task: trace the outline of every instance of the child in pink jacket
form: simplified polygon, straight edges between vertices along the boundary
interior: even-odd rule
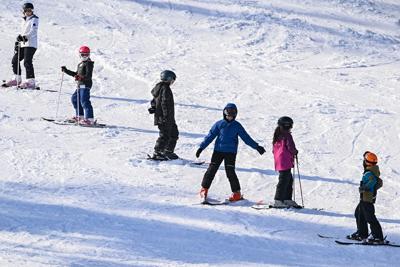
[[[275,170],[279,172],[279,181],[276,188],[276,193],[274,199],[275,201],[274,206],[279,208],[290,207],[295,207],[299,205],[296,202],[292,200],[293,188],[293,177],[290,169],[294,167],[294,159],[298,152],[297,150],[291,134],[291,130],[293,126],[293,120],[289,117],[285,116],[278,119],[278,126],[275,130],[273,138],[273,150],[275,166]]]

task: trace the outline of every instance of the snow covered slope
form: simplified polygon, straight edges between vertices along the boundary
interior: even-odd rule
[[[115,126],[107,129],[91,129],[57,125],[40,120],[41,116],[54,117],[57,113],[58,93],[2,89],[0,99],[0,266],[340,266],[396,266],[400,261],[400,252],[394,247],[345,247],[317,237],[317,233],[341,237],[356,230],[353,212],[358,200],[358,184],[361,177],[363,151],[372,150],[379,156],[384,187],[379,192],[376,209],[385,234],[390,240],[400,243],[400,105],[400,27],[399,23],[400,5],[397,0],[288,0],[284,1],[198,0],[62,0],[54,1],[36,0],[35,12],[40,18],[39,47],[34,62],[37,79],[42,88],[59,90],[61,79],[60,65],[74,69],[79,61],[77,50],[82,45],[90,45],[95,66],[92,100],[95,114],[99,121]],[[180,135],[176,151],[182,158],[193,159],[196,149],[214,122],[222,117],[222,109],[227,102],[235,102],[239,110],[238,119],[248,131],[268,152],[262,156],[241,142],[237,161],[237,172],[247,201],[233,205],[213,207],[199,205],[198,191],[206,166],[191,166],[183,161],[156,163],[145,160],[146,153],[151,153],[158,134],[147,111],[151,89],[163,69],[173,69],[179,77],[173,87],[176,104],[176,114]],[[271,139],[278,117],[290,115],[295,121],[293,133],[298,149],[305,206],[324,210],[307,209],[296,211],[275,210],[257,211],[249,207],[259,200],[272,201],[277,181],[271,150]],[[11,77],[11,57],[21,18],[19,1],[1,0],[3,11],[0,16],[0,50],[2,79]],[[73,113],[70,97],[74,89],[74,79],[65,76],[60,101],[59,117],[71,117]],[[210,196],[221,200],[230,194],[229,185],[222,167],[210,190]],[[200,157],[209,162],[212,151],[212,145]],[[301,203],[298,189],[295,198]]]

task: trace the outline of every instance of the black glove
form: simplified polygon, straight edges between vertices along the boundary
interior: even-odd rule
[[[66,66],[62,66],[61,69],[62,72],[66,72],[67,69]]]
[[[156,109],[154,109],[156,108],[152,106],[149,108],[148,109],[149,114],[154,114]]]
[[[16,42],[15,43],[14,49],[17,53],[19,46],[19,42],[18,41]]]
[[[196,156],[198,159],[200,155],[203,150],[204,149],[200,148],[196,151]]]
[[[18,35],[16,39],[18,42],[23,42],[21,41],[26,42],[28,40],[26,36]]]
[[[359,188],[359,193],[363,193],[367,191],[368,191],[368,187],[364,186],[366,185],[361,185]]]
[[[264,154],[266,152],[264,148],[262,146],[258,146],[256,149],[260,155]]]

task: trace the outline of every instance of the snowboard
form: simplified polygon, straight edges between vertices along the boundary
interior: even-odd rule
[[[92,125],[87,125],[81,124],[74,122],[72,122],[66,119],[67,120],[59,120],[48,118],[42,117],[41,119],[45,121],[51,122],[58,125],[68,125],[84,127],[91,128],[102,128],[111,127],[105,124],[100,123],[96,123]]]

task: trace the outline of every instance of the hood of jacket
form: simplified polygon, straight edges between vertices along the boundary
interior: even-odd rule
[[[365,172],[367,171],[371,171],[376,177],[380,177],[380,173],[379,166],[377,165],[373,165],[375,166],[368,166],[365,168]]]

